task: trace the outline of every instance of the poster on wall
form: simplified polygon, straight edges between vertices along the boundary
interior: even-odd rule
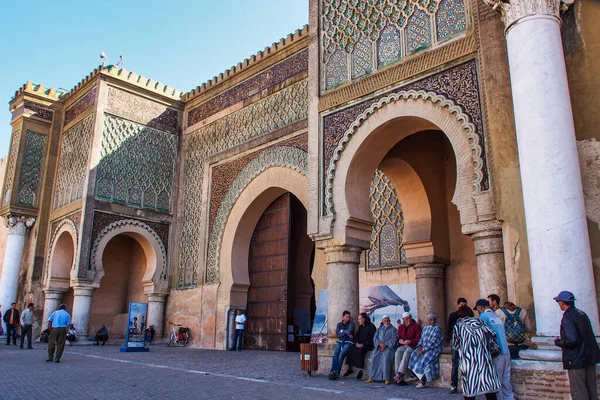
[[[126,336],[126,345],[120,350],[123,352],[128,352],[135,351],[139,352],[150,351],[146,346],[145,337],[144,333],[146,328],[148,305],[147,303],[129,302],[128,325]]]
[[[410,312],[415,320],[417,319],[416,288],[416,284],[400,284],[396,285],[375,286],[360,288],[359,295],[360,312],[368,314],[374,324],[378,326],[382,319],[383,315],[388,315],[393,325],[397,326],[404,312]],[[327,290],[320,290],[311,337],[311,343],[327,343]],[[340,314],[339,321],[343,317]],[[356,316],[352,317],[356,322]]]

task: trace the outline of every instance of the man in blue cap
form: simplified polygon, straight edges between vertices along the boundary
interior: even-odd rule
[[[555,344],[562,349],[563,366],[567,371],[569,377],[571,398],[575,400],[598,400],[598,393],[596,383],[596,364],[600,362],[600,351],[588,316],[582,311],[575,307],[575,296],[570,291],[562,291],[554,299],[564,313],[561,321],[560,332],[560,337],[555,339]]]

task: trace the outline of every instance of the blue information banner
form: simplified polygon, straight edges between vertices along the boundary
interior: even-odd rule
[[[145,333],[147,317],[148,305],[147,303],[130,302],[129,307],[128,322],[128,326],[126,338],[126,348],[145,348]]]

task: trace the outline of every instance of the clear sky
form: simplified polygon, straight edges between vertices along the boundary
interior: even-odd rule
[[[10,114],[8,104],[17,89],[29,80],[49,87],[71,89],[101,63],[100,52],[105,51],[110,64],[117,64],[120,55],[124,56],[124,68],[186,92],[203,83],[308,23],[308,0],[113,0],[94,1],[86,0],[31,0],[4,2],[0,15],[0,157],[7,154],[10,141]]]

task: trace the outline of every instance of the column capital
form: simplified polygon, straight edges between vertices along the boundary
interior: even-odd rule
[[[353,263],[357,264],[360,263],[360,259],[363,249],[359,247],[354,246],[342,245],[336,245],[332,246],[324,247],[324,252],[326,256],[326,263]]]
[[[425,278],[444,279],[444,275],[445,265],[437,263],[420,263],[414,265],[415,273],[415,279]]]
[[[49,289],[44,291],[44,292],[45,299],[53,299],[62,300],[62,296],[63,297],[66,290]]]
[[[482,0],[493,9],[501,13],[501,17],[506,27],[506,32],[523,18],[537,16],[546,16],[555,18],[560,22],[560,13],[567,10],[574,0],[487,0]]]
[[[148,301],[149,302],[159,302],[164,303],[166,300],[167,294],[159,293],[149,293],[148,295],[147,293]]]
[[[92,296],[95,289],[96,288],[92,286],[88,286],[76,285],[77,286],[73,286],[73,290],[74,296],[83,296],[90,297]]]
[[[35,223],[36,219],[34,218],[27,218],[23,216],[12,216],[8,215],[10,216],[5,217],[4,222],[5,225],[8,229],[8,235],[16,234],[14,235],[20,235],[25,236],[27,228],[31,228]]]

